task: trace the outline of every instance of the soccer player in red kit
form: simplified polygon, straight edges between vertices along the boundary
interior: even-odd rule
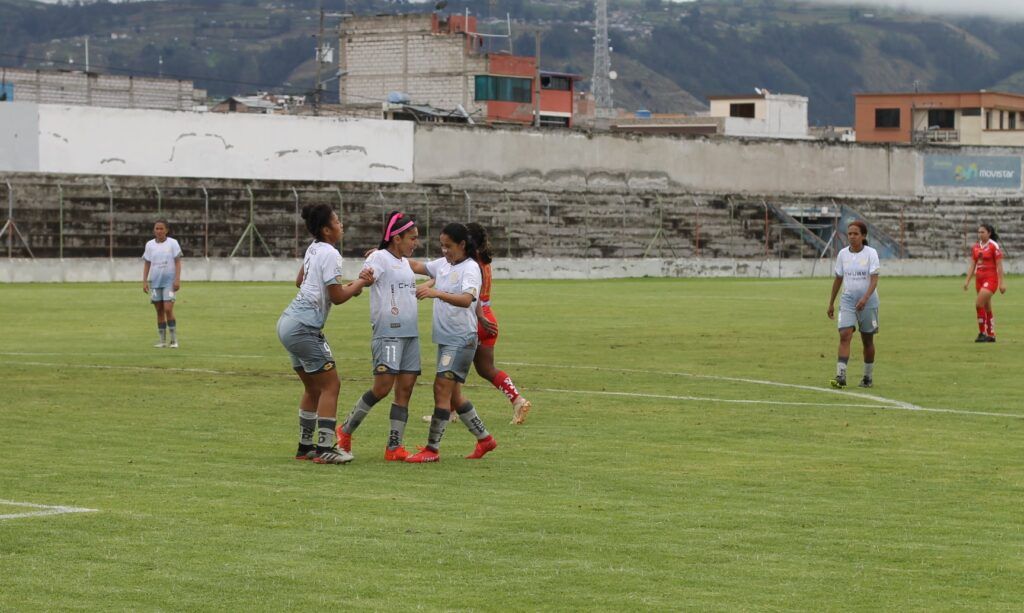
[[[998,236],[993,226],[983,223],[978,229],[978,242],[972,248],[971,258],[964,289],[968,289],[972,277],[977,278],[975,283],[977,294],[976,309],[979,333],[974,342],[995,342],[994,319],[991,303],[992,297],[997,290],[1001,293],[1005,293],[1003,266],[1003,253],[997,241]]]
[[[496,368],[494,360],[494,350],[498,337],[498,324],[490,305],[492,252],[486,231],[480,224],[469,222],[466,226],[478,249],[478,261],[482,274],[482,283],[478,311],[478,337],[480,343],[474,359],[475,369],[479,376],[490,382],[506,396],[513,406],[512,424],[517,425],[524,423],[532,405],[520,393],[508,374]]]

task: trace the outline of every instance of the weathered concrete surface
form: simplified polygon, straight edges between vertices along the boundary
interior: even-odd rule
[[[19,103],[0,104],[0,126],[10,125],[0,132],[0,171],[205,178],[410,183],[413,179],[414,124],[407,122],[344,118],[183,112]],[[37,158],[35,168],[24,168],[25,161]]]
[[[991,156],[1022,156],[1022,148],[970,147],[913,148],[908,146],[802,141],[731,139],[655,135],[597,134],[564,131],[511,129],[482,130],[456,126],[420,125],[416,132],[415,180],[419,183],[538,185],[596,189],[607,187],[638,189],[662,189],[706,193],[797,195],[828,197],[907,198],[927,196],[948,196],[961,199],[995,196],[1021,196],[1021,190],[938,188],[925,186],[922,177],[923,157],[934,153]]]
[[[793,259],[744,260],[728,259],[636,259],[523,258],[497,260],[494,265],[495,279],[599,279],[649,277],[690,278],[775,278],[830,277],[832,264],[829,260]],[[40,259],[36,260],[22,259],[0,260],[0,282],[11,283],[142,282],[142,260],[123,258],[119,259]],[[199,258],[184,260],[182,279],[184,283],[207,281],[293,281],[301,263],[300,259],[280,258],[245,258],[205,260]],[[962,276],[966,270],[966,262],[951,260],[910,259],[906,260],[886,260],[882,262],[884,276]],[[1006,274],[1024,274],[1024,258],[1004,261]],[[354,277],[362,260],[348,258],[345,264],[346,277]]]

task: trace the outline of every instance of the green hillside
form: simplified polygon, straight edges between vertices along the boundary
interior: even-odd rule
[[[656,0],[610,0],[613,66],[621,77],[614,84],[617,105],[670,113],[699,110],[709,94],[752,92],[754,87],[809,96],[813,124],[849,124],[852,120],[852,93],[864,91],[997,89],[1024,92],[1024,23],[980,18],[948,18],[885,10],[803,4],[776,0],[702,0],[684,4]],[[81,66],[84,61],[83,36],[90,36],[91,67],[98,71],[190,77],[215,96],[264,89],[301,93],[312,89],[313,36],[316,30],[318,0],[223,0],[45,5],[25,0],[0,0],[0,66]],[[468,10],[482,18],[483,28],[503,29],[506,12],[512,14],[515,51],[533,53],[532,27],[543,28],[543,63],[546,68],[573,71],[588,77],[592,70],[592,2],[580,0],[451,0],[446,10],[453,12]],[[324,0],[327,11],[361,14],[430,10],[430,4],[375,0]],[[338,22],[336,17],[327,19],[330,29]]]

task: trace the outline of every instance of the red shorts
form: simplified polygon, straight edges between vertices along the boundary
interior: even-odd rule
[[[492,334],[486,331],[484,327],[478,322],[478,333],[479,345],[485,347],[495,347],[498,337],[498,333]],[[484,306],[482,309],[483,316],[490,321],[494,323],[497,323],[496,317],[489,306]]]
[[[998,290],[998,276],[994,274],[985,274],[976,276],[976,291],[986,290],[992,293],[996,293]]]

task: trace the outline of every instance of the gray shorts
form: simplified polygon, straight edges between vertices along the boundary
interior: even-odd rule
[[[374,374],[421,374],[421,359],[418,337],[389,337],[387,338],[373,338],[371,345],[374,370]]]
[[[150,291],[150,299],[152,303],[165,302],[175,302],[175,293],[172,287],[155,288],[151,286]]]
[[[438,345],[437,358],[437,376],[452,379],[460,383],[464,383],[472,366],[477,346],[475,342],[470,346]]]
[[[334,369],[336,364],[330,348],[321,330],[306,325],[287,315],[282,315],[277,324],[277,331],[279,339],[289,353],[293,369],[302,370],[308,374],[316,374]]]
[[[838,329],[851,328],[859,329],[861,333],[868,334],[874,334],[878,332],[878,308],[866,307],[859,312],[852,308],[841,307],[838,320]]]

